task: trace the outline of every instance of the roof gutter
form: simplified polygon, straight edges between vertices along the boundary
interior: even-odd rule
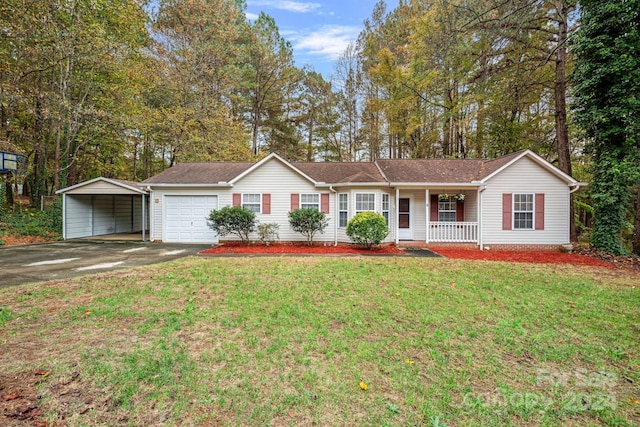
[[[233,187],[233,184],[228,183],[224,182],[218,182],[220,183],[198,184],[180,184],[160,183],[156,184],[152,183],[143,183],[147,188],[156,187],[160,188],[165,187],[194,188],[192,187],[199,188],[212,188],[210,187],[219,188],[228,188]]]
[[[572,194],[578,190],[583,186],[587,186],[590,184],[581,182],[577,182],[573,184],[571,184],[569,185],[570,189],[571,187],[570,194]]]
[[[408,182],[395,182],[390,184],[391,186],[396,187],[413,187],[422,188],[426,187],[447,188],[462,188],[460,187],[469,188],[475,188],[483,185],[484,184],[479,182],[463,183],[448,183],[426,182],[422,183]]]

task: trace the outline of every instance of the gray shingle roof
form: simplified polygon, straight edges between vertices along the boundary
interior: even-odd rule
[[[293,162],[293,166],[312,178],[317,182],[322,182],[334,184],[339,183],[385,183],[386,181],[374,163],[367,162]]]
[[[388,159],[371,162],[291,162],[293,166],[317,182],[323,182],[328,184],[397,183],[469,183],[485,178],[499,169],[522,153],[518,152],[510,155],[495,159]],[[216,184],[220,182],[229,182],[253,166],[253,162],[202,162],[200,163],[180,163],[146,180],[141,184]]]
[[[255,164],[251,162],[203,162],[201,163],[179,163],[144,181],[143,184],[216,184],[219,182],[228,182]]]

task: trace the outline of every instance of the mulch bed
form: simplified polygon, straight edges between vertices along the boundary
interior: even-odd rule
[[[534,263],[566,264],[597,267],[630,269],[640,272],[640,257],[614,257],[604,252],[586,248],[580,248],[574,253],[549,252],[541,251],[521,251],[462,249],[443,247],[428,247],[434,252],[447,258],[460,259]],[[352,244],[326,245],[317,243],[311,246],[300,243],[276,243],[268,246],[256,243],[247,245],[237,242],[226,242],[213,248],[205,250],[199,253],[223,255],[227,254],[272,255],[294,254],[303,255],[349,255],[408,255],[405,251],[398,248],[392,244],[377,246],[370,250]]]
[[[204,250],[199,253],[204,254],[262,254],[266,255],[285,254],[298,254],[302,255],[306,254],[315,255],[321,254],[336,255],[346,254],[363,255],[404,255],[406,253],[392,244],[376,246],[369,250],[355,245],[344,244],[340,244],[336,246],[332,244],[325,245],[321,244],[315,244],[311,246],[300,243],[279,243],[271,244],[267,246],[263,244],[252,244],[246,245],[239,242],[226,242],[213,248]]]
[[[612,264],[590,256],[576,253],[567,253],[544,251],[516,251],[496,250],[460,249],[440,247],[429,247],[433,251],[448,258],[476,260],[502,261],[513,262],[538,263],[566,264],[612,268]]]

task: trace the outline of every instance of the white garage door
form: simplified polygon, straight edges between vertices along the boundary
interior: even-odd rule
[[[215,243],[219,240],[217,236],[208,226],[205,218],[209,216],[211,210],[218,208],[218,196],[165,196],[164,200],[165,204],[165,218],[164,241],[169,242],[192,243]]]

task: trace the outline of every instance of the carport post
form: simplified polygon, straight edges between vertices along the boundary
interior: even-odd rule
[[[62,236],[63,240],[66,240],[66,197],[67,197],[65,193],[63,193],[62,198]]]
[[[144,243],[145,239],[146,219],[145,200],[145,194],[142,194],[142,240]]]

